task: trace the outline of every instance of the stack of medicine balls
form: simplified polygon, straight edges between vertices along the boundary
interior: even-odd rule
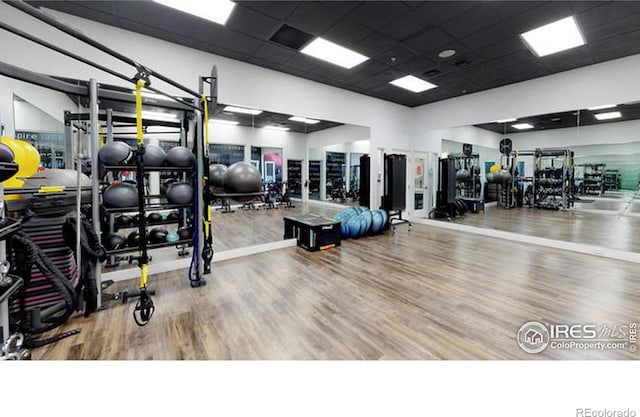
[[[333,217],[341,223],[341,234],[342,238],[358,238],[370,234],[374,234],[383,230],[388,220],[388,214],[383,210],[370,210],[366,207],[350,207],[339,212]]]
[[[192,167],[195,162],[195,158],[191,150],[182,146],[176,146],[165,152],[159,145],[147,144],[143,157],[143,163],[146,168],[185,168]],[[138,191],[135,183],[125,182],[114,182],[103,191],[103,203],[105,208],[130,209],[137,212],[138,202]],[[135,164],[135,157],[134,150],[126,143],[119,141],[114,141],[106,144],[100,149],[98,156],[101,163],[106,166],[126,167],[131,166],[133,171]],[[189,226],[183,226],[174,232],[170,232],[164,227],[157,226],[148,231],[148,243],[153,244],[191,240],[193,236],[193,229]],[[168,187],[165,193],[168,204],[183,205],[192,204],[194,197],[194,188],[189,182],[173,182]],[[139,234],[137,230],[130,233],[127,237],[117,234],[103,234],[102,243],[108,251],[123,249],[127,247],[135,248],[139,246]],[[148,224],[177,223],[180,218],[180,214],[177,210],[169,213],[149,213],[146,220]],[[138,215],[131,217],[122,213],[115,218],[117,228],[133,228],[138,226]]]

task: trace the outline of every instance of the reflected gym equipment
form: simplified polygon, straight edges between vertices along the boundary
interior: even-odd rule
[[[224,185],[224,191],[231,194],[236,193],[250,193],[259,192],[262,187],[262,178],[260,172],[251,164],[243,162],[236,162],[229,167],[223,177]]]
[[[227,170],[226,166],[222,164],[211,164],[209,167],[209,178],[208,176],[210,186],[224,188],[224,176]]]

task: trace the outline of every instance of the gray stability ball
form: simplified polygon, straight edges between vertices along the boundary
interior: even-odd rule
[[[227,170],[226,166],[222,164],[211,164],[209,167],[209,185],[215,187],[224,187],[224,176]]]
[[[138,194],[137,189],[135,186],[125,183],[121,183],[109,186],[103,193],[103,203],[106,208],[123,208],[138,207]]]
[[[143,162],[145,166],[150,167],[156,167],[163,166],[166,158],[166,154],[160,146],[152,144],[148,144],[150,145],[145,145],[145,151],[143,157]]]
[[[262,179],[259,171],[251,164],[243,162],[236,162],[228,168],[224,176],[224,190],[228,193],[250,193],[259,192],[262,187]]]
[[[166,155],[166,165],[172,167],[188,167],[193,166],[195,161],[195,157],[193,153],[189,148],[181,146],[175,146],[168,151]]]
[[[193,197],[194,191],[192,185],[188,183],[184,182],[178,182],[176,183],[172,183],[168,188],[166,195],[168,201],[172,204],[189,204],[193,201]]]
[[[131,147],[126,143],[118,141],[107,142],[99,151],[98,156],[99,161],[106,165],[126,165],[132,162],[133,152]]]

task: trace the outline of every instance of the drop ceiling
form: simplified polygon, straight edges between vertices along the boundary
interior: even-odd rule
[[[106,24],[345,89],[412,107],[640,53],[640,1],[601,2],[597,1],[442,1],[420,2],[385,1],[303,1],[238,1],[225,27],[146,0],[142,1],[75,1],[29,2]],[[315,37],[320,36],[372,58],[349,70],[316,59],[269,39],[285,24]],[[519,34],[568,16],[575,16],[587,44],[541,58],[535,57],[520,38]],[[439,86],[422,93],[411,93],[388,83],[409,73]],[[446,49],[457,50],[453,57],[442,59],[437,54]]]

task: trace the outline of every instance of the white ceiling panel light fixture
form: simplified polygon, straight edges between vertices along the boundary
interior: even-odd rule
[[[508,118],[506,119],[496,120],[495,123],[505,123],[514,122],[518,119],[514,118]]]
[[[369,57],[319,37],[312,41],[300,51],[305,54],[345,68],[350,69],[369,59]]]
[[[587,108],[587,110],[594,111],[599,110],[613,108],[618,106],[614,104],[609,104],[611,105],[603,105],[591,107]]]
[[[412,75],[408,75],[389,82],[391,84],[401,88],[417,93],[423,92],[438,87],[431,83],[416,77]]]
[[[586,44],[573,15],[521,34],[526,43],[531,47],[538,57],[542,57]]]
[[[209,122],[213,124],[233,125],[238,125],[239,123],[238,121],[219,119],[211,119]]]
[[[510,126],[512,127],[519,130],[521,130],[532,129],[534,126],[528,123],[521,123],[512,125]]]
[[[264,129],[269,130],[282,131],[286,131],[291,130],[287,127],[272,125],[268,125],[263,127]]]
[[[247,114],[252,115],[258,115],[262,113],[263,112],[262,110],[245,108],[233,106],[224,106],[223,111],[235,113]]]
[[[616,112],[609,112],[596,114],[594,115],[597,120],[608,120],[612,119],[621,118],[622,116],[620,112],[618,111],[614,111]]]
[[[293,116],[288,119],[288,120],[308,124],[316,124],[320,122],[319,120],[311,119],[299,116]]]
[[[142,115],[143,119],[151,119],[169,121],[178,121],[179,119],[178,115],[171,113],[156,112],[152,111],[147,111],[143,110]]]
[[[225,25],[235,6],[235,3],[229,0],[152,0],[155,2],[174,9],[214,22],[223,25]]]

